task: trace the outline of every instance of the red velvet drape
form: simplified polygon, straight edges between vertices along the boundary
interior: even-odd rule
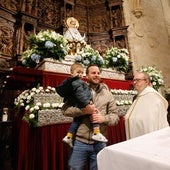
[[[60,84],[63,80],[69,76],[68,74],[63,74],[48,72],[43,71],[43,86],[46,87],[47,85],[54,86],[54,87]],[[102,78],[102,81],[108,85],[110,89],[124,89],[122,90],[130,89],[132,84],[131,81],[119,80],[110,79]]]
[[[68,170],[67,165],[69,154],[69,147],[62,142],[62,138],[65,136],[70,125],[69,123],[65,124],[58,124],[41,127],[36,128],[32,128],[24,121],[22,121],[20,127],[18,142],[19,145],[18,150],[18,162],[17,169],[20,170]],[[124,121],[122,117],[121,117],[118,125],[114,127],[108,127],[107,137],[109,142],[108,141],[108,145],[114,144],[125,140]]]
[[[18,164],[17,169],[20,170],[58,170],[56,169],[62,170],[66,170],[67,168],[67,163],[69,152],[69,147],[65,145],[62,141],[62,139],[66,134],[70,124],[58,124],[47,126],[35,128],[30,128],[28,124],[26,122],[22,121],[22,122],[19,134],[19,138],[18,143],[19,141],[18,156]]]
[[[107,128],[107,137],[108,141],[107,145],[110,145],[121,142],[126,140],[125,130],[124,117],[120,117],[120,121],[119,121],[118,125],[114,126],[111,126]]]

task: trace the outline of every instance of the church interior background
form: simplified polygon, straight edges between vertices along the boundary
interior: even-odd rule
[[[12,68],[16,66],[21,66],[21,58],[22,54],[28,47],[27,41],[30,34],[37,33],[42,30],[53,30],[63,35],[67,29],[64,22],[69,17],[75,17],[79,22],[79,32],[86,35],[86,42],[91,45],[94,49],[99,51],[101,54],[105,52],[108,47],[115,47],[128,49],[130,56],[130,62],[129,71],[125,77],[127,81],[132,80],[133,72],[143,66],[156,66],[163,74],[165,85],[162,90],[167,89],[170,85],[170,79],[169,75],[170,69],[170,58],[169,60],[170,52],[170,1],[168,0],[151,1],[137,0],[54,0],[7,0],[9,1],[1,0],[0,3],[0,58],[3,62],[0,63],[0,113],[5,105],[12,112],[13,101],[19,92],[35,85],[41,80],[39,71],[27,74],[27,72],[23,73],[22,78],[27,76],[21,84],[18,80],[21,73],[14,73],[19,75],[15,81],[10,81],[10,76],[13,72]],[[8,127],[9,134],[11,127]]]

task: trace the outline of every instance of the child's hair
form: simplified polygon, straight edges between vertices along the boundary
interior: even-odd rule
[[[84,67],[81,63],[75,62],[75,63],[71,65],[70,70],[71,74],[76,68],[80,68],[84,69]]]

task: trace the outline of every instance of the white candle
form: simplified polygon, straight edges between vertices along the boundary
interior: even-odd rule
[[[7,114],[3,114],[2,119],[2,121],[7,121],[8,117],[8,115]]]

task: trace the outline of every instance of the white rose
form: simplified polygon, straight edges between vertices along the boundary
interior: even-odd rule
[[[119,107],[120,103],[117,99],[115,102],[116,102],[116,106],[117,104]]]
[[[36,89],[36,93],[40,93],[40,89]]]
[[[28,97],[27,95],[27,100],[30,100],[31,98],[30,94]]]
[[[52,107],[55,108],[59,107],[59,103],[52,103]]]
[[[48,92],[51,90],[47,89],[44,91]]]
[[[60,109],[64,104],[65,103],[60,103],[59,105]]]
[[[30,112],[33,112],[34,110],[34,108],[30,108]]]
[[[121,57],[118,53],[117,58],[121,58]]]
[[[43,107],[46,108],[50,107],[50,103],[45,103],[44,102]]]
[[[35,118],[35,115],[34,114],[30,114],[29,117],[31,119]]]
[[[157,83],[156,82],[152,82],[152,83],[154,87]]]
[[[32,91],[36,91],[36,88],[32,88]]]
[[[41,106],[42,105],[41,102],[37,102],[36,105],[37,106]]]
[[[30,106],[28,104],[25,108],[25,110],[29,110],[30,108]]]
[[[46,88],[51,90],[51,86],[46,86],[48,87]]]
[[[39,106],[35,106],[34,108],[35,110],[39,110]]]
[[[41,90],[42,92],[43,88],[42,85],[41,87],[40,85],[39,90]]]
[[[55,91],[55,88],[53,86],[52,91]]]
[[[125,105],[128,105],[129,103],[126,99],[124,102]]]

